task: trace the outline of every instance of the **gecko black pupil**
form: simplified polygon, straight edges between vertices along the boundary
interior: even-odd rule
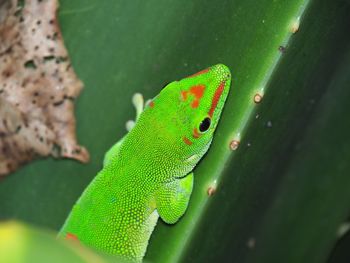
[[[211,122],[211,119],[208,117],[206,117],[200,124],[199,128],[200,132],[204,132],[208,130],[210,126]]]

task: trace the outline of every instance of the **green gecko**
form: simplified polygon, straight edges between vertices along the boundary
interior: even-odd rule
[[[110,254],[115,254],[134,261],[141,261],[146,251],[148,242],[159,217],[168,224],[175,224],[187,209],[193,186],[193,169],[207,151],[210,145],[230,88],[231,76],[229,69],[224,65],[218,64],[178,81],[171,82],[154,98],[144,106],[143,99],[140,94],[134,96],[134,101],[137,111],[136,123],[129,125],[130,131],[106,153],[103,168],[85,190],[74,206],[60,232],[59,237],[78,240],[84,244]]]

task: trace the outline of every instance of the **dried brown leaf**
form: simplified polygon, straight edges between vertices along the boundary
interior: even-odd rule
[[[72,158],[84,162],[89,161],[89,154],[85,148],[77,144],[75,132],[74,102],[82,88],[82,82],[76,77],[63,42],[56,15],[58,4],[56,0],[26,0],[23,7],[21,2],[14,0],[8,1],[0,0],[0,176],[16,170],[20,165],[40,156],[50,156]]]

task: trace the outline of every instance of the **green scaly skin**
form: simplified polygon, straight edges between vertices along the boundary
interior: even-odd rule
[[[207,151],[210,145],[230,88],[231,76],[229,69],[221,63],[179,81],[175,81],[167,85],[144,109],[137,118],[137,122],[130,132],[112,147],[106,154],[103,168],[85,190],[74,206],[59,234],[60,237],[77,239],[82,243],[107,253],[119,255],[124,258],[136,261],[141,261],[146,251],[149,239],[159,217],[168,224],[175,224],[185,212],[189,201],[193,186],[193,175],[192,170]]]

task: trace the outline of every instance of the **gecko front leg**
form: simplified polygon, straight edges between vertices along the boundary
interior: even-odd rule
[[[187,208],[190,197],[193,187],[193,173],[191,173],[186,176],[181,178],[176,178],[172,181],[163,185],[156,193],[156,205],[159,216],[161,217],[163,221],[169,224],[173,224],[177,222],[180,217],[184,214]]]
[[[126,123],[126,127],[127,131],[129,131],[135,126],[136,122],[143,111],[145,107],[144,99],[142,94],[140,93],[135,93],[132,98],[132,103],[134,106],[136,110],[136,116],[135,121],[131,120],[127,121]]]

